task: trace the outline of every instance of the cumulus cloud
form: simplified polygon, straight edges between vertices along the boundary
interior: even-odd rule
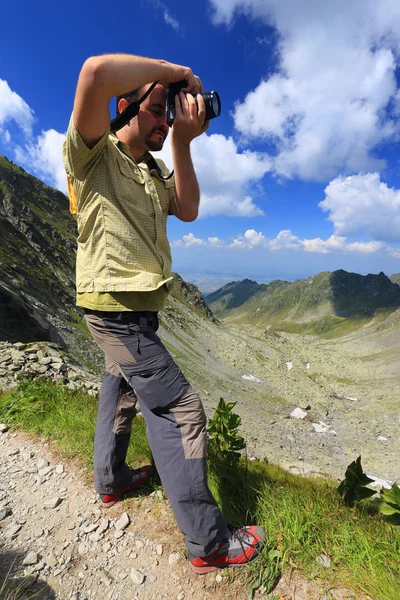
[[[230,245],[231,248],[253,249],[260,248],[273,252],[285,250],[298,250],[308,252],[324,254],[332,252],[348,252],[371,253],[385,249],[384,243],[378,242],[348,242],[346,238],[333,235],[325,241],[320,238],[302,240],[297,236],[293,235],[290,230],[281,230],[275,238],[269,239],[261,233],[252,229],[247,231],[242,235],[238,236]]]
[[[199,238],[196,238],[193,233],[189,233],[189,234],[183,236],[181,240],[178,240],[172,243],[173,246],[186,246],[184,247],[199,246],[206,245],[206,241],[203,240]]]
[[[15,149],[15,155],[17,162],[29,170],[34,172],[37,176],[46,180],[53,186],[67,194],[66,177],[62,159],[62,145],[66,135],[51,129],[41,133],[35,141],[29,141],[24,147],[18,146]]]
[[[16,123],[26,136],[31,136],[34,119],[34,112],[23,99],[23,98],[10,88],[7,81],[0,79],[0,131],[2,131],[2,135],[9,139],[9,132],[2,130],[5,123],[12,121]]]
[[[267,238],[264,234],[253,229],[249,229],[228,244],[217,237],[208,237],[207,241],[200,238],[196,238],[193,233],[186,234],[179,240],[173,242],[171,246],[182,247],[204,246],[223,247],[233,249],[252,250],[259,249],[271,252],[276,252],[288,250],[294,250],[312,253],[325,254],[336,252],[344,252],[369,254],[381,251],[385,251],[393,257],[400,258],[400,251],[389,247],[385,247],[384,243],[376,241],[364,242],[349,242],[345,236],[332,235],[326,241],[320,238],[308,239],[302,239],[294,234],[289,230],[283,230],[279,232],[275,238]]]
[[[239,152],[237,145],[231,137],[228,138],[220,134],[202,135],[191,143],[191,152],[201,190],[200,217],[219,215],[249,217],[260,216],[264,214],[263,210],[254,202],[251,191],[254,184],[260,181],[271,168],[271,160],[263,154],[249,151]],[[168,165],[172,167],[172,158],[170,145],[166,144],[160,155]]]
[[[326,197],[319,205],[324,211],[329,213],[328,219],[334,224],[334,233],[339,236],[349,236],[355,234],[362,234],[367,235],[376,240],[388,242],[400,242],[400,191],[389,187],[386,183],[382,182],[378,173],[370,173],[363,175],[357,175],[346,177],[338,177],[329,183],[325,190]]]
[[[34,112],[29,106],[24,99],[11,89],[6,81],[0,79],[0,138],[3,144],[8,147],[18,163],[51,185],[66,193],[66,177],[62,162],[62,144],[65,138],[65,134],[61,134],[53,129],[42,131],[40,135],[36,137],[33,133],[34,117]],[[16,123],[22,133],[23,144],[16,144],[9,129],[5,128],[4,124],[12,122]]]
[[[224,245],[224,242],[217,237],[210,237],[209,236],[208,241],[211,246],[217,247],[220,247]]]
[[[373,155],[372,150],[379,144],[399,135],[398,117],[400,105],[395,73],[399,61],[400,41],[400,3],[396,0],[372,0],[358,1],[338,0],[334,3],[310,0],[209,0],[214,10],[213,19],[216,24],[231,24],[236,14],[241,13],[275,27],[279,34],[277,72],[266,78],[236,106],[234,115],[236,129],[249,138],[265,139],[276,144],[277,155],[273,165],[275,172],[286,177],[299,177],[304,179],[329,180],[345,170],[349,173],[378,170],[384,166],[384,162]]]

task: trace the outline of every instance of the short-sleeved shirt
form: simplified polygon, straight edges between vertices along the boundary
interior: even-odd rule
[[[71,117],[63,150],[64,165],[76,198],[78,233],[77,268],[76,275],[77,293],[86,297],[92,293],[137,292],[151,292],[163,287],[165,292],[171,279],[171,254],[166,232],[166,224],[170,203],[174,196],[174,178],[164,181],[155,170],[150,170],[146,162],[147,155],[137,164],[133,158],[127,145],[107,131],[91,150],[87,147],[77,130]],[[169,176],[168,169],[160,159],[156,159],[163,177]]]

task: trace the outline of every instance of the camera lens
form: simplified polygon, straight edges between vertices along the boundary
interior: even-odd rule
[[[206,92],[202,94],[205,104],[206,110],[206,114],[205,118],[208,120],[216,117],[220,115],[221,111],[221,104],[219,94],[214,91]]]

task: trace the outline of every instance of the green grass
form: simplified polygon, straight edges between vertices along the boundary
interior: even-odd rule
[[[229,573],[229,577],[236,577],[247,586],[253,581],[269,586],[281,572],[294,568],[309,580],[317,579],[323,582],[327,589],[344,586],[355,595],[368,594],[374,600],[398,600],[400,575],[400,531],[373,511],[372,504],[360,505],[353,509],[344,507],[333,483],[320,479],[303,478],[292,475],[273,465],[256,461],[248,462],[242,458],[237,465],[229,466],[214,455],[209,457],[209,474],[210,487],[229,522],[242,524],[257,522],[266,530],[266,544],[261,557],[256,564],[239,573]],[[93,465],[93,446],[97,401],[84,393],[80,393],[42,381],[23,383],[19,389],[7,394],[0,394],[0,422],[55,440],[59,450],[65,457],[78,457],[87,467]],[[134,419],[128,459],[134,466],[150,460],[151,454],[145,435],[145,425],[141,418]],[[321,554],[326,554],[331,559],[331,567],[323,568],[315,559]]]
[[[37,381],[22,383],[19,389],[10,393],[0,395],[0,421],[20,428],[28,432],[57,441],[57,448],[65,458],[79,458],[85,466],[91,467],[93,463],[93,446],[97,409],[97,400],[83,392],[70,390],[62,386],[57,386],[51,382]],[[128,452],[128,459],[133,463],[148,462],[151,457],[151,452],[147,442],[145,431],[145,424],[142,418],[137,418],[133,421],[131,441]]]

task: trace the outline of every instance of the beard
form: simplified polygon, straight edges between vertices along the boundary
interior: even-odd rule
[[[168,134],[168,133],[159,128],[155,128],[145,137],[144,141],[149,150],[154,151],[160,151],[163,147],[164,142]],[[156,138],[152,136],[156,133],[161,134],[162,138],[160,137]]]

